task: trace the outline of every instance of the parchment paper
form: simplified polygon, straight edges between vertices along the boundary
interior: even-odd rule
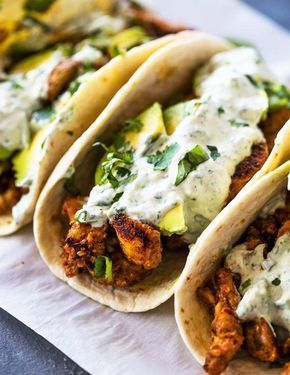
[[[151,312],[139,314],[124,314],[115,312],[82,296],[54,277],[43,263],[37,252],[32,233],[32,227],[28,226],[15,235],[0,240],[0,306],[48,340],[90,373],[101,375],[128,374],[187,375],[195,375],[204,373],[201,368],[190,355],[179,336],[173,314],[173,299]],[[182,22],[219,35],[249,40],[255,44],[275,71],[290,80],[290,36],[286,31],[246,6],[233,0],[145,0],[156,12],[172,20]]]

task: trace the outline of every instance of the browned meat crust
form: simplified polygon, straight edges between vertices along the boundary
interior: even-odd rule
[[[62,212],[68,216],[70,220],[70,227],[66,237],[61,256],[66,276],[71,277],[75,276],[81,272],[86,271],[93,274],[94,267],[97,256],[105,254],[106,249],[107,225],[105,225],[99,228],[94,228],[89,225],[79,223],[74,220],[74,215],[82,206],[82,198],[68,198],[64,203]]]
[[[234,173],[230,187],[229,194],[227,199],[227,203],[231,201],[246,184],[261,168],[265,162],[268,156],[268,146],[264,143],[253,145],[251,155],[246,158],[241,162],[237,166]]]
[[[131,9],[132,16],[136,23],[141,24],[151,35],[158,36],[162,36],[167,34],[176,33],[186,30],[193,29],[181,24],[177,24],[163,19],[155,15],[149,11],[141,8],[137,7]]]
[[[260,127],[266,139],[268,145],[269,151],[269,153],[272,149],[274,145],[274,141],[278,132],[290,118],[290,109],[286,108],[284,108],[276,111],[272,112],[269,113],[266,120],[260,123]]]
[[[161,261],[162,255],[161,237],[160,232],[150,226],[139,221],[131,218],[127,215],[123,213],[115,215],[111,222],[112,227],[114,228],[121,247],[127,259],[136,264],[142,266],[146,269],[152,269],[157,267]]]
[[[13,207],[20,199],[22,195],[28,192],[28,189],[24,188],[19,188],[15,186],[15,183],[13,173],[9,171],[10,172],[4,172],[0,177],[0,215],[4,215],[9,213]]]
[[[109,256],[112,261],[112,269],[113,277],[111,281],[104,278],[98,280],[101,284],[113,285],[120,288],[124,288],[143,279],[149,273],[142,266],[134,264],[125,258],[116,242],[113,233],[110,233],[111,237],[107,242],[108,224],[98,228],[94,228],[89,225],[76,222],[74,218],[75,214],[83,205],[85,199],[78,197],[70,197],[63,203],[62,214],[70,219],[70,228],[67,235],[61,256],[66,275],[68,277],[73,277],[83,272],[89,272],[94,278],[94,268],[97,256],[104,255]],[[107,253],[106,242],[115,247],[115,252]]]
[[[65,59],[58,64],[52,71],[49,76],[48,82],[48,86],[47,95],[46,99],[50,102],[54,101],[57,97],[69,84],[75,77],[77,73],[79,65],[81,64],[77,61],[72,59]]]
[[[279,353],[277,344],[272,330],[266,321],[261,317],[258,321],[254,322],[249,322],[246,324],[245,333],[246,341],[248,350],[251,355],[252,356],[262,361],[273,362],[279,359]]]
[[[282,370],[281,375],[290,375],[290,362],[289,362],[285,364]]]
[[[222,268],[217,271],[215,279],[215,289],[218,302],[215,306],[214,313],[214,319],[211,326],[212,334],[212,338],[210,348],[206,358],[204,367],[205,371],[211,375],[217,375],[224,371],[231,360],[239,350],[244,340],[241,323],[235,312],[240,299],[232,278],[231,272],[224,268]]]
[[[288,192],[287,197],[286,206],[282,208],[277,209],[273,215],[270,215],[265,218],[258,218],[249,226],[247,230],[241,238],[240,243],[246,243],[246,245],[249,250],[253,250],[257,245],[262,243],[267,244],[268,249],[274,246],[276,239],[290,229],[289,225],[290,215],[290,195]]]

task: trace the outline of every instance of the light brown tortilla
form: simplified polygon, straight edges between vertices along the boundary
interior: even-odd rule
[[[80,87],[50,125],[51,131],[44,146],[45,152],[45,156],[38,161],[34,161],[39,164],[38,169],[35,174],[33,183],[30,189],[31,194],[25,198],[25,204],[23,207],[22,216],[18,222],[15,221],[11,214],[0,216],[0,236],[11,234],[20,228],[32,221],[35,206],[40,193],[46,181],[57,163],[63,155],[80,135],[85,131],[100,114],[116,93],[128,80],[140,65],[141,65],[156,51],[166,45],[178,39],[187,37],[193,33],[189,31],[185,31],[175,35],[170,35],[166,36],[132,49],[123,56],[118,56],[113,59],[103,67],[96,71],[93,76]]]
[[[185,267],[176,287],[175,300],[175,314],[178,327],[184,342],[195,358],[203,365],[210,343],[210,325],[212,320],[208,307],[197,297],[196,290],[207,282],[219,266],[227,253],[249,225],[259,213],[262,208],[283,186],[287,186],[287,177],[290,171],[290,161],[288,161],[275,170],[266,174],[246,189],[226,207],[206,229],[192,248]],[[246,375],[253,374],[276,374],[279,370],[271,368],[269,364],[253,360],[245,352],[243,356],[233,360],[225,373]],[[289,144],[289,138],[284,139],[284,146]]]
[[[61,245],[66,228],[61,217],[61,206],[66,194],[63,186],[65,173],[70,166],[74,166],[76,173],[76,185],[81,188],[83,194],[88,194],[93,185],[93,176],[100,154],[98,150],[93,150],[91,146],[96,140],[110,144],[112,137],[126,119],[134,117],[156,101],[163,103],[174,95],[191,87],[193,72],[200,64],[205,62],[214,54],[228,48],[228,44],[224,41],[202,33],[194,32],[192,36],[174,42],[156,52],[143,64],[115,96],[108,106],[94,123],[75,143],[60,162],[51,176],[40,197],[36,209],[34,221],[34,233],[38,247],[43,258],[53,273],[75,289],[87,296],[116,310],[130,312],[146,311],[155,307],[167,300],[173,293],[175,284],[184,266],[187,254],[173,253],[167,254],[159,267],[142,282],[124,290],[100,285],[91,277],[83,275],[72,278],[66,278],[60,261]]]

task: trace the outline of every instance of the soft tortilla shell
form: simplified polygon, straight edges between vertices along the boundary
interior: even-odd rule
[[[63,186],[65,174],[70,165],[76,169],[76,183],[81,189],[83,194],[88,194],[93,185],[93,174],[101,154],[96,150],[92,149],[92,144],[97,140],[110,144],[112,137],[120,127],[123,121],[136,116],[143,110],[156,101],[163,103],[174,95],[190,87],[194,70],[214,54],[228,48],[228,44],[220,39],[195,31],[191,37],[178,40],[159,50],[146,61],[116,95],[105,110],[94,123],[71,148],[58,165],[50,178],[39,199],[35,215],[34,226],[34,231],[37,244],[43,258],[53,273],[71,286],[85,295],[116,310],[130,312],[146,311],[157,306],[172,296],[175,284],[184,266],[187,254],[168,253],[158,268],[142,282],[125,290],[103,286],[95,282],[93,278],[84,275],[68,279],[65,275],[60,260],[61,244],[66,228],[61,218],[61,206],[66,194]]]
[[[226,207],[206,229],[192,248],[185,267],[176,287],[175,300],[175,315],[179,330],[186,345],[197,360],[203,364],[210,344],[210,327],[212,319],[208,308],[197,296],[197,288],[205,284],[219,267],[227,252],[240,237],[245,230],[258,214],[262,208],[283,186],[287,185],[287,177],[290,171],[290,161],[288,161],[277,169],[263,176],[249,187]],[[277,370],[264,363],[250,359],[246,354],[241,358],[233,360],[225,373],[230,374],[276,374]]]
[[[82,86],[74,95],[49,126],[50,131],[45,144],[45,155],[34,162],[39,163],[34,175],[34,180],[27,197],[23,197],[21,217],[16,221],[11,214],[0,216],[0,236],[11,234],[20,228],[32,221],[34,211],[37,200],[42,189],[49,176],[60,159],[69,148],[93,122],[100,114],[116,93],[128,80],[140,65],[142,65],[150,56],[160,48],[177,39],[186,37],[193,32],[188,31],[173,35],[166,36],[132,49],[123,56],[118,56],[101,68],[87,81]]]

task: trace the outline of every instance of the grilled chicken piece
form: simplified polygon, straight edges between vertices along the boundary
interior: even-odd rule
[[[287,362],[284,366],[282,370],[281,375],[290,375],[290,362]]]
[[[28,192],[28,188],[19,188],[15,186],[15,183],[13,175],[11,172],[4,172],[0,177],[0,215],[4,215],[10,212],[13,207],[20,199],[22,195]]]
[[[211,307],[214,307],[217,301],[216,302],[216,297],[214,292],[208,287],[204,287],[202,288],[198,288],[197,290],[198,296],[203,302],[207,304]]]
[[[224,268],[222,268],[217,271],[215,279],[216,287],[217,303],[214,310],[214,319],[211,326],[212,334],[212,338],[210,348],[205,361],[204,368],[207,373],[211,375],[219,375],[224,371],[231,360],[239,350],[244,340],[241,321],[240,321],[235,312],[239,302],[240,298],[233,281],[232,276],[230,271]]]
[[[268,149],[267,144],[263,143],[252,146],[252,150],[251,155],[246,158],[236,166],[235,172],[232,178],[232,181],[230,187],[229,194],[227,199],[227,203],[231,201],[239,192],[254,175],[259,171],[265,162],[268,156]]]
[[[290,220],[286,220],[288,221],[285,221],[281,228],[279,229],[278,234],[278,238],[285,234],[285,233],[290,232]]]
[[[279,357],[279,353],[277,344],[272,330],[264,318],[260,318],[257,322],[248,322],[246,325],[245,334],[247,346],[249,353],[254,357],[259,359],[263,361],[272,362],[276,361]]]
[[[61,257],[67,278],[75,276],[84,270],[94,275],[94,267],[97,256],[105,254],[106,250],[107,225],[97,228],[92,227],[87,224],[82,224],[74,221],[74,215],[82,206],[83,198],[69,198],[64,202],[62,213],[70,218],[70,228],[66,237]]]
[[[68,217],[70,222],[76,221],[75,220],[75,216],[76,212],[82,208],[84,203],[85,203],[85,198],[81,197],[68,197],[63,204],[62,209],[62,215]]]
[[[259,127],[260,127],[263,132],[267,142],[269,150],[269,152],[271,151],[274,145],[274,141],[278,132],[290,118],[290,109],[286,108],[282,108],[282,109],[272,112],[269,113],[266,120],[262,122],[261,123]]]
[[[77,61],[70,58],[71,59],[66,59],[60,62],[52,71],[49,76],[48,83],[48,88],[47,90],[46,99],[50,102],[54,101],[58,96],[70,83],[75,77],[77,73],[80,62]]]
[[[124,213],[120,213],[115,215],[111,222],[112,227],[115,229],[117,237],[120,243],[121,248],[127,259],[137,265],[142,266],[146,269],[152,269],[157,267],[161,261],[162,253],[161,237],[160,232],[152,228],[152,227],[137,220],[134,220]]]
[[[172,34],[177,33],[181,31],[187,30],[193,28],[187,27],[184,25],[171,22],[163,19],[153,14],[149,11],[139,7],[131,9],[131,14],[134,20],[135,20],[145,28],[148,29],[149,33],[158,36],[162,36],[168,34]]]

